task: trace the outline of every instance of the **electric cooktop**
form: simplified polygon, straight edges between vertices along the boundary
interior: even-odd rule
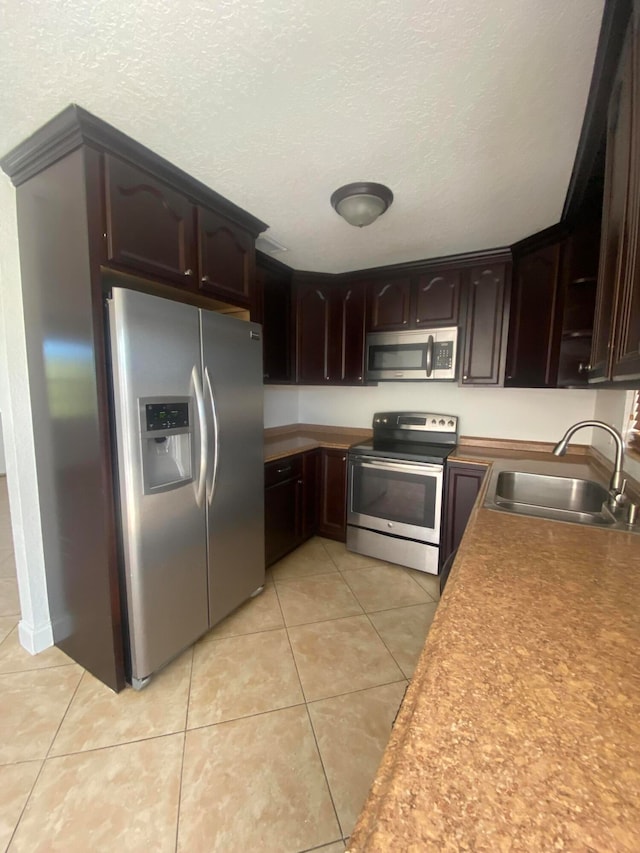
[[[384,412],[373,415],[373,439],[350,447],[350,453],[355,454],[429,463],[442,464],[456,447],[458,432],[458,416],[421,412]]]

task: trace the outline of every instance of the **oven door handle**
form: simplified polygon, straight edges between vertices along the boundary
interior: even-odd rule
[[[431,377],[433,365],[434,335],[429,335],[428,338],[426,352],[426,376]]]
[[[444,466],[440,464],[400,462],[388,461],[382,462],[369,457],[359,456],[352,456],[351,460],[363,467],[368,467],[391,471],[399,471],[404,470],[417,473],[442,473]]]

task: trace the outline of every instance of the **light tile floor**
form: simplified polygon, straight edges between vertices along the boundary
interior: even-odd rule
[[[0,851],[147,851],[284,853],[313,850],[335,853],[343,849],[365,798],[437,606],[438,579],[347,552],[343,544],[315,537],[268,571],[265,593],[245,604],[159,674],[139,694],[128,688],[117,696],[54,647],[33,658],[20,647],[17,635],[19,612],[5,479],[0,478]]]

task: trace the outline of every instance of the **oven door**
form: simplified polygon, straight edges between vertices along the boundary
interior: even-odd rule
[[[349,461],[347,522],[352,525],[432,544],[439,545],[442,501],[443,465],[431,464],[349,454]]]

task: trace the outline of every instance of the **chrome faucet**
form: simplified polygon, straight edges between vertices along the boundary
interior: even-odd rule
[[[561,456],[566,453],[569,440],[579,429],[587,427],[599,427],[608,432],[614,439],[616,446],[615,465],[609,487],[613,505],[620,505],[626,482],[623,478],[623,440],[619,431],[604,422],[595,420],[585,420],[572,425],[566,432],[562,439],[557,443],[553,450],[554,455]]]

